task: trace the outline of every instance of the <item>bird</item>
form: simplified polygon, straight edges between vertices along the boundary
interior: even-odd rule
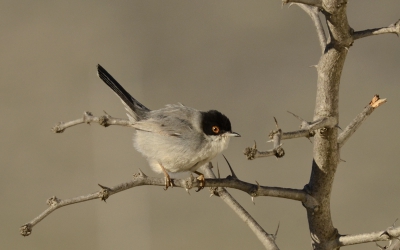
[[[97,70],[99,78],[114,91],[121,100],[125,107],[130,124],[136,131],[133,137],[133,142],[134,148],[144,156],[147,160],[151,169],[157,173],[163,173],[165,177],[165,186],[164,190],[174,186],[169,173],[189,172],[193,172],[199,175],[198,179],[200,183],[197,191],[201,190],[204,186],[205,180],[203,174],[196,170],[206,164],[228,147],[229,141],[231,137],[241,137],[238,133],[232,132],[230,120],[223,114],[216,110],[202,111],[180,104],[169,104],[162,108],[155,110],[151,110],[142,104],[133,97],[98,63]]]

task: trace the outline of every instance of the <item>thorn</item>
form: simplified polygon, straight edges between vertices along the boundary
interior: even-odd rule
[[[392,227],[395,227],[395,225],[398,220],[398,218],[393,222]]]
[[[274,239],[276,240],[277,236],[280,226],[280,222],[279,220],[278,225],[276,231],[274,235]]]
[[[140,168],[139,169],[139,175],[143,177],[144,178],[146,178],[148,176],[144,174]]]
[[[302,122],[306,122],[306,121],[297,115],[289,111],[286,111],[291,114],[295,117]]]
[[[306,137],[310,142],[312,145],[312,142],[310,138],[308,137]]]
[[[335,127],[341,129],[339,130],[343,131],[341,127],[339,125],[335,125]]]
[[[254,139],[254,144],[253,149],[256,149],[257,148],[256,141]]]
[[[109,191],[111,191],[111,189],[105,186],[103,186],[100,184],[97,185],[100,186],[102,189],[101,193],[100,191],[100,195],[99,199],[100,197],[102,201],[106,202],[107,198],[108,200],[109,195]]]
[[[309,129],[311,129],[316,126],[322,123],[328,119],[329,118],[324,117],[324,118],[319,119],[310,123],[310,125]]]
[[[218,179],[220,179],[220,173],[218,163],[217,161],[217,167]]]
[[[222,154],[222,155],[225,159],[230,169],[232,176],[232,178],[237,179],[238,179],[231,166],[226,157]]]
[[[253,195],[251,198],[253,205],[255,205],[255,201]]]
[[[85,111],[84,114],[84,116],[93,116],[93,114],[89,111]]]
[[[109,188],[100,184],[97,185],[100,186],[102,189],[109,190]]]
[[[317,68],[319,66],[317,65],[311,65],[308,67],[312,68],[311,67]]]
[[[191,195],[188,188],[185,188],[186,192],[190,195]]]
[[[278,123],[276,118],[274,117],[275,122],[277,130],[278,129],[279,129]]]
[[[339,160],[342,162],[347,162],[345,160],[341,159]]]

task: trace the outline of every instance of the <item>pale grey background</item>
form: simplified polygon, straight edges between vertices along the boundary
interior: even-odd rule
[[[297,7],[281,8],[281,1],[196,0],[143,0],[136,1],[0,1],[0,59],[1,109],[0,239],[1,249],[263,249],[262,245],[240,219],[218,198],[210,198],[207,190],[188,196],[184,190],[176,188],[165,191],[160,187],[139,187],[111,197],[107,202],[93,201],[64,208],[55,212],[34,228],[31,236],[24,238],[19,235],[19,227],[46,209],[45,200],[54,195],[65,199],[99,190],[96,183],[110,186],[126,181],[140,168],[148,175],[153,175],[144,159],[131,147],[132,130],[122,127],[103,128],[97,125],[80,125],[61,134],[54,134],[49,130],[56,122],[76,119],[86,110],[101,116],[103,109],[113,116],[125,117],[124,110],[119,100],[96,75],[96,64],[100,63],[138,99],[150,108],[160,108],[165,104],[178,102],[203,110],[217,108],[229,117],[235,131],[241,134],[242,138],[234,138],[225,154],[241,179],[251,182],[257,181],[263,185],[301,188],[308,182],[312,158],[312,144],[305,139],[284,141],[286,156],[279,160],[272,158],[247,161],[241,152],[256,139],[261,150],[271,148],[265,143],[275,115],[284,131],[298,129],[298,122],[285,111],[291,111],[307,119],[312,119],[315,98],[316,72],[310,65],[316,65],[321,54],[313,24],[305,13]],[[332,196],[332,214],[334,224],[342,234],[370,232],[387,228],[400,214],[398,144],[400,95],[399,76],[400,41],[394,34],[357,40],[348,55],[342,79],[340,97],[340,126],[345,127],[364,107],[376,92],[389,101],[373,113],[342,150],[341,157],[348,162],[339,165]],[[278,243],[281,249],[309,249],[310,242],[305,210],[300,203],[276,198],[257,198],[255,207],[247,194],[232,189],[231,192],[268,232],[273,233],[280,221]],[[350,25],[356,30],[385,26],[400,19],[400,1],[352,0],[348,7]],[[221,156],[213,162],[218,162],[224,177],[229,173]],[[376,249],[373,243],[347,249]]]

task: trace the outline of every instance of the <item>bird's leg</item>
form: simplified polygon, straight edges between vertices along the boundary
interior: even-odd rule
[[[197,171],[195,171],[193,172],[199,175],[196,179],[199,181],[199,186],[197,190],[195,191],[198,192],[203,189],[204,189],[205,185],[205,179],[203,174]]]
[[[163,165],[159,163],[160,166],[165,176],[165,186],[164,190],[167,190],[169,186],[173,187],[173,184],[169,175],[167,171],[163,166]]]

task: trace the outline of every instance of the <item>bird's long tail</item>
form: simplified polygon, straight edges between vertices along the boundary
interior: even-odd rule
[[[144,117],[145,113],[149,111],[151,111],[150,110],[134,98],[115,80],[102,66],[98,64],[97,67],[98,72],[98,76],[120,97],[123,102],[133,113],[135,120],[139,120]]]

